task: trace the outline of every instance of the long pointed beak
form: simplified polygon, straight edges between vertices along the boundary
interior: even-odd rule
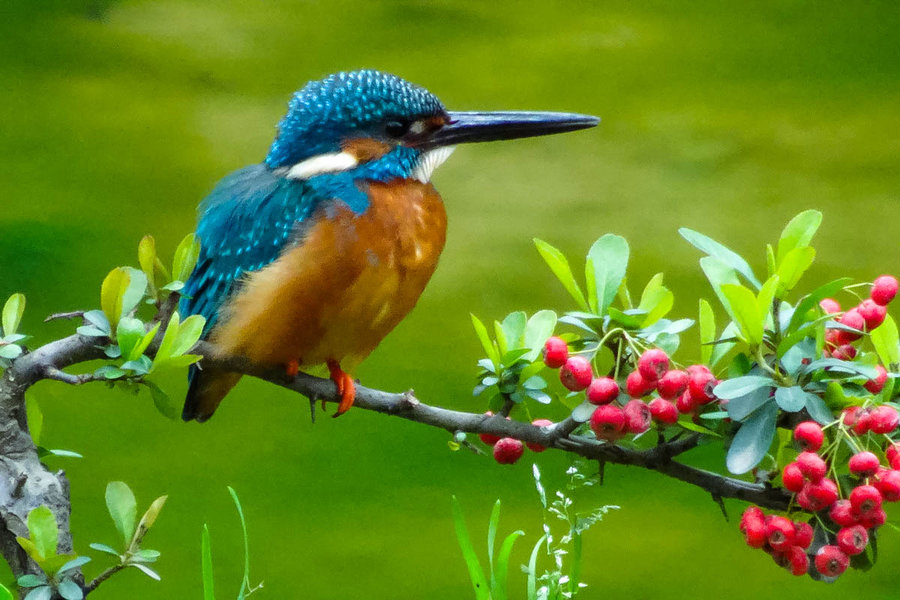
[[[496,112],[448,112],[450,120],[447,124],[433,132],[416,145],[426,149],[465,143],[506,140],[569,132],[596,126],[601,120],[597,117],[582,114],[532,111],[500,111]]]

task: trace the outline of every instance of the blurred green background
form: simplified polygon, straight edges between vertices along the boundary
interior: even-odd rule
[[[705,286],[693,249],[675,233],[684,224],[720,239],[764,268],[764,246],[791,216],[808,207],[825,211],[817,262],[801,289],[841,274],[867,281],[884,272],[898,273],[900,128],[899,10],[895,2],[533,2],[157,1],[5,0],[0,10],[3,186],[0,215],[0,296],[25,291],[29,301],[25,328],[42,341],[72,332],[72,323],[39,324],[51,312],[99,306],[99,281],[112,266],[136,263],[136,244],[145,232],[155,235],[165,256],[194,225],[196,204],[226,172],[262,159],[291,93],[306,81],[337,70],[370,67],[391,71],[427,87],[455,109],[546,109],[594,113],[604,118],[596,130],[549,138],[461,148],[435,176],[450,216],[449,242],[437,273],[416,309],[357,373],[366,385],[397,391],[413,387],[424,400],[461,409],[484,410],[470,394],[479,347],[469,325],[469,311],[491,320],[516,309],[569,308],[565,295],[534,252],[531,237],[542,237],[579,258],[598,235],[613,231],[631,240],[633,286],[662,270],[678,298],[675,314],[692,317]],[[466,598],[472,595],[450,521],[449,496],[458,494],[480,545],[493,499],[503,498],[502,530],[526,530],[513,562],[522,563],[541,529],[529,462],[537,458],[552,486],[569,463],[557,453],[529,454],[515,467],[499,467],[487,458],[448,450],[444,432],[359,410],[311,425],[306,401],[260,382],[245,381],[207,425],[173,423],[156,414],[148,396],[44,383],[34,390],[45,411],[45,443],[79,451],[85,459],[52,459],[71,479],[76,550],[115,539],[102,499],[107,480],[130,482],[143,506],[163,492],[171,497],[146,546],[162,550],[159,584],[132,569],[101,587],[96,598],[200,598],[199,530],[210,523],[220,597],[227,598],[240,579],[240,532],[225,486],[234,485],[244,502],[251,535],[252,580],[266,582],[259,598]],[[887,529],[878,544],[882,559],[870,574],[850,573],[831,587],[792,577],[743,544],[733,517],[744,507],[730,501],[731,524],[703,492],[635,469],[607,468],[607,483],[586,501],[622,505],[585,540],[587,598],[723,597],[896,598],[900,550],[897,532]],[[721,457],[699,451],[692,461],[720,469]],[[687,333],[685,361],[696,355],[695,333]],[[186,386],[179,373],[167,386],[179,397]],[[93,576],[106,564],[100,556],[85,570]],[[521,593],[524,578],[515,572],[511,584]]]

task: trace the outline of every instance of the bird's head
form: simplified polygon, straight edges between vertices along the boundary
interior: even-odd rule
[[[289,104],[288,112],[279,125],[279,132],[266,157],[266,164],[273,169],[282,169],[289,178],[306,179],[322,174],[344,172],[368,165],[366,176],[377,180],[412,176],[427,182],[435,167],[445,160],[456,144],[527,137],[572,131],[597,125],[599,119],[587,115],[545,112],[451,112],[430,92],[393,75],[373,70],[360,70],[333,74],[321,80],[310,82],[294,95]]]

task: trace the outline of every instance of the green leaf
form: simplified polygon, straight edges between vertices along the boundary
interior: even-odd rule
[[[19,587],[26,588],[31,588],[47,584],[46,579],[33,574],[27,574],[19,577],[16,582]],[[0,594],[0,598],[2,598],[2,594]]]
[[[589,402],[583,402],[574,408],[571,414],[573,420],[578,423],[584,423],[588,421],[597,407]]]
[[[692,422],[687,420],[681,420],[677,423],[681,427],[688,430],[703,434],[721,438],[722,436],[718,433],[713,430],[701,425]]]
[[[834,421],[834,417],[822,399],[816,395],[808,392],[805,396],[806,409],[812,418],[819,423],[823,425],[827,425]]]
[[[33,589],[27,594],[24,600],[51,600],[52,596],[52,589],[48,586],[41,586]]]
[[[89,547],[97,551],[103,552],[115,556],[119,556],[119,552],[107,545],[99,543],[90,543]]]
[[[171,351],[171,355],[175,357],[183,355],[193,347],[199,340],[203,332],[205,321],[204,317],[197,315],[192,315],[180,323]]]
[[[160,575],[145,565],[137,563],[130,563],[129,566],[133,567],[139,570],[149,577],[159,582],[161,579]]]
[[[138,257],[140,266],[146,277],[151,290],[155,290],[155,267],[157,259],[156,246],[155,239],[150,235],[145,235],[141,240],[138,247]]]
[[[538,251],[551,270],[578,305],[580,310],[585,311],[589,311],[590,309],[583,293],[573,275],[567,260],[561,251],[549,244],[536,238],[533,240]]]
[[[779,279],[778,275],[773,275],[764,283],[759,292],[757,298],[757,307],[760,320],[764,328],[769,315],[772,310],[774,300],[779,283]]]
[[[681,228],[679,231],[683,238],[700,250],[741,274],[758,290],[761,286],[748,263],[738,254],[716,241],[700,233],[687,228]]]
[[[763,341],[763,322],[759,315],[758,305],[756,296],[748,289],[740,285],[726,284],[720,287],[726,299],[744,340],[752,346],[757,346]]]
[[[719,398],[729,400],[744,396],[758,389],[765,387],[776,387],[775,381],[772,378],[767,376],[748,375],[723,381],[716,386],[713,391],[714,395]]]
[[[231,496],[238,514],[241,526],[243,539],[243,549],[244,567],[241,588],[238,595],[238,600],[241,600],[251,593],[251,587],[249,581],[249,569],[250,565],[249,556],[249,541],[246,523],[243,510],[237,494],[234,489],[228,486],[228,491]]]
[[[830,282],[821,286],[802,299],[797,306],[786,330],[787,332],[795,330],[804,320],[806,313],[823,299],[834,295],[844,287],[852,282],[851,278],[845,277]]]
[[[743,423],[732,441],[726,457],[726,464],[729,471],[734,474],[742,474],[748,472],[760,462],[765,455],[774,438],[777,409],[774,403],[767,403],[754,413]]]
[[[194,234],[189,234],[180,242],[176,249],[173,262],[172,275],[173,280],[178,281],[187,281],[196,264],[200,250],[200,243]]]
[[[900,364],[900,336],[898,336],[898,328],[896,323],[890,315],[887,315],[883,323],[878,327],[871,331],[870,338],[878,356],[882,364],[892,369],[896,369],[896,365]]]
[[[470,314],[473,326],[484,351],[486,356],[490,359],[495,366],[495,368],[499,368],[500,364],[500,357],[498,349],[494,345],[490,338],[486,328],[482,322],[474,314]]]
[[[729,316],[734,320],[734,316],[728,303],[721,289],[724,284],[740,284],[735,270],[713,257],[704,257],[699,260],[701,268],[709,281],[714,292],[719,299]]]
[[[40,555],[46,559],[56,554],[58,541],[58,530],[56,518],[50,509],[46,506],[42,505],[30,511],[27,518],[27,525],[31,540],[34,544],[36,550]]]
[[[164,333],[156,354],[154,361],[154,370],[157,365],[161,365],[173,356],[173,352],[180,327],[180,315],[176,310],[171,317]]]
[[[140,345],[145,334],[145,327],[143,322],[138,319],[125,316],[120,319],[116,331],[116,340],[123,356],[130,357],[136,346]]]
[[[507,584],[510,556],[515,542],[517,538],[524,535],[524,531],[518,530],[509,534],[504,540],[501,546],[498,556],[496,572],[496,580],[492,585],[492,589],[491,600],[507,600],[508,596]]]
[[[522,311],[516,311],[507,315],[501,324],[501,327],[506,344],[507,350],[518,349],[525,347],[524,337],[527,320],[526,314]]]
[[[107,319],[111,326],[111,332],[115,334],[114,327],[119,322],[122,315],[122,299],[128,288],[130,283],[130,275],[122,266],[114,269],[107,275],[102,284],[101,289],[101,307]]]
[[[537,600],[537,556],[540,549],[546,538],[546,534],[537,541],[532,550],[529,560],[527,571],[527,600]]]
[[[145,379],[143,383],[147,386],[150,391],[152,399],[157,410],[164,416],[175,421],[179,416],[179,409],[166,392],[153,382]]]
[[[139,359],[152,342],[161,327],[161,323],[157,322],[154,327],[150,329],[132,349],[132,351],[125,358],[129,361],[134,361]]]
[[[13,595],[11,591],[7,587],[0,584],[0,600],[13,600]]]
[[[141,538],[152,528],[167,500],[167,495],[164,495],[154,500],[142,516],[129,546],[134,547],[136,542]],[[146,551],[149,552],[156,552],[154,551]]]
[[[588,253],[588,261],[589,267],[586,272],[586,277],[594,282],[596,307],[595,312],[600,315],[605,314],[607,309],[615,298],[620,285],[625,277],[629,256],[629,248],[627,242],[623,237],[612,234],[605,234],[593,244]]]
[[[105,497],[108,510],[127,549],[135,533],[136,521],[136,502],[133,492],[123,481],[112,481],[107,486]]]
[[[122,267],[128,273],[128,284],[121,298],[121,315],[126,315],[136,308],[144,297],[146,293],[148,284],[146,275],[140,270],[129,267]]]
[[[494,546],[496,534],[499,523],[499,519],[501,507],[501,501],[498,499],[493,506],[489,521],[487,536],[488,560],[490,571],[490,578],[491,590],[494,590],[496,586],[494,567]],[[493,596],[491,600],[497,600]]]
[[[4,337],[16,334],[25,309],[26,301],[25,294],[17,293],[10,296],[6,302],[2,311],[2,328]]]
[[[756,411],[762,406],[772,400],[770,395],[771,391],[771,387],[763,387],[754,390],[742,396],[729,400],[726,409],[728,414],[734,421],[743,422],[750,415]]]
[[[82,600],[84,596],[81,587],[71,580],[65,580],[59,584],[57,591],[64,600]]]
[[[802,276],[809,268],[813,263],[816,253],[813,247],[797,247],[787,253],[778,268],[777,275],[780,281],[777,294],[779,298],[784,298],[786,294],[794,288]]]
[[[822,222],[822,213],[815,210],[807,210],[797,215],[787,224],[782,233],[778,243],[776,263],[779,269],[786,258],[787,254],[796,249],[808,246]]]
[[[495,320],[493,323],[494,327],[495,340],[501,357],[501,363],[503,363],[503,356],[508,352],[509,348],[501,323]]]
[[[201,540],[201,563],[204,600],[215,600],[214,589],[213,564],[212,561],[210,539],[208,527],[205,523],[203,526]]]
[[[555,329],[557,322],[557,316],[555,312],[550,310],[540,310],[529,318],[525,329],[524,340],[525,347],[530,349],[529,353],[525,355],[525,359],[533,362],[539,357],[546,342],[552,335]]]
[[[787,412],[798,412],[806,406],[806,392],[799,386],[791,387],[778,387],[775,392],[775,400],[779,408]]]
[[[777,270],[775,254],[774,247],[770,244],[766,244],[766,253],[768,274],[770,277],[775,274],[776,274]]]
[[[475,594],[476,600],[491,600],[490,590],[474,549],[471,543],[460,504],[455,495],[451,497],[452,512],[457,539],[468,569],[470,578]]]
[[[667,314],[672,309],[674,302],[674,295],[669,289],[662,285],[663,279],[663,274],[659,273],[652,278],[645,287],[642,294],[638,309],[647,313],[642,321],[641,326],[646,327],[656,322]]]
[[[701,363],[709,366],[713,348],[710,344],[715,340],[716,330],[714,312],[709,302],[704,299],[699,299],[699,323],[701,350]]]

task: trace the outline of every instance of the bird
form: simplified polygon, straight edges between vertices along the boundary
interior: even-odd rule
[[[233,172],[222,179],[200,205],[196,237],[200,245],[198,260],[183,288],[178,310],[182,316],[201,315],[206,319],[203,334],[217,356],[240,357],[259,365],[283,368],[288,376],[326,366],[341,398],[334,417],[349,411],[355,397],[354,369],[414,307],[435,269],[445,242],[447,219],[442,199],[430,179],[458,144],[530,137],[573,131],[598,125],[599,119],[590,115],[533,111],[450,112],[434,94],[397,76],[372,69],[339,72],[308,83],[292,96],[264,161]],[[205,422],[240,379],[241,374],[201,363],[191,366],[182,419]]]

